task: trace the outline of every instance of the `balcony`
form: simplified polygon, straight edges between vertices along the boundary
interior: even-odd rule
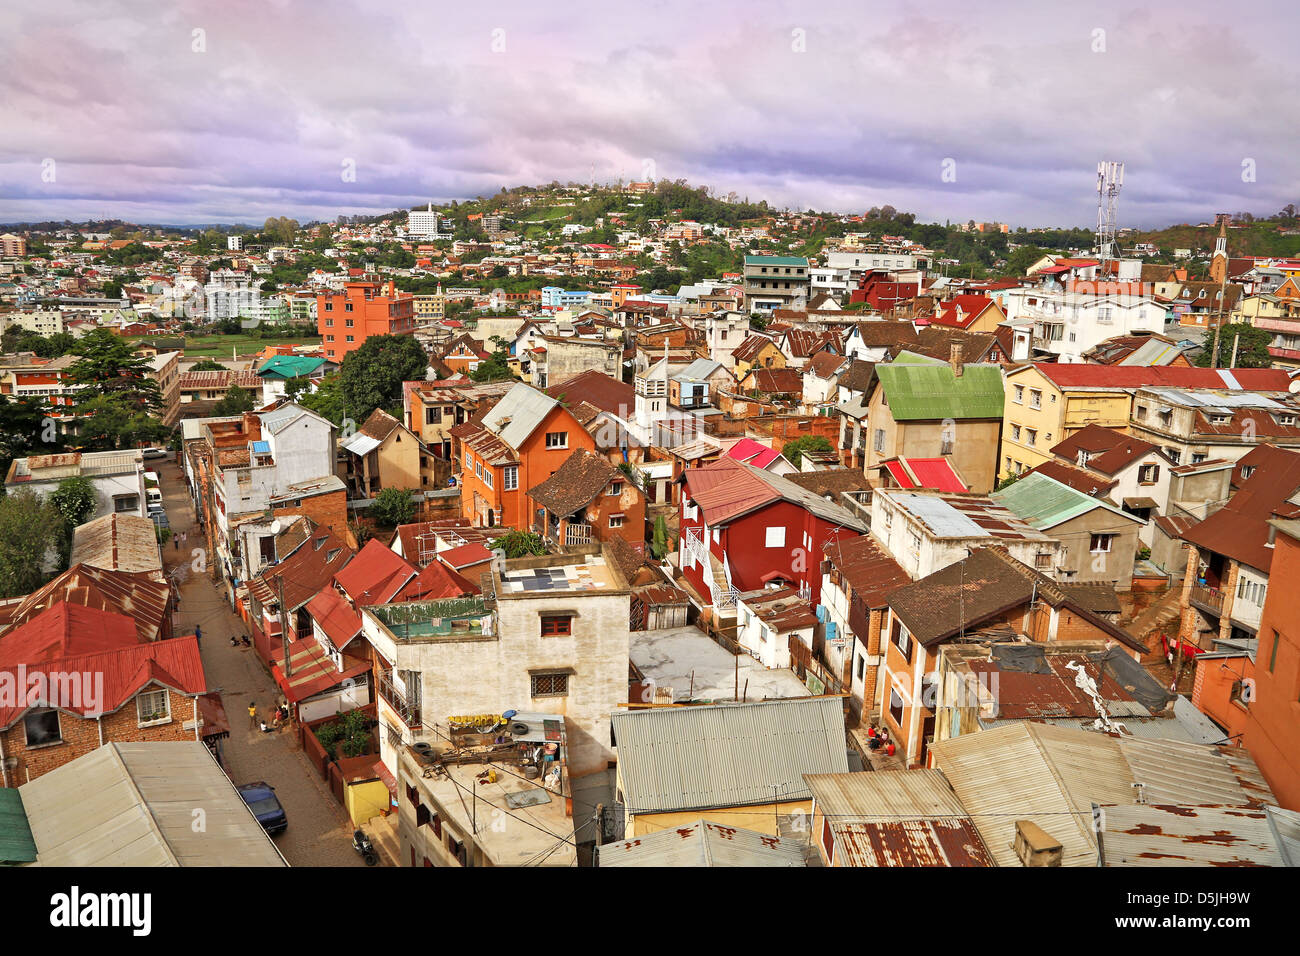
[[[422,725],[421,709],[419,705],[410,703],[402,693],[398,691],[387,674],[379,674],[376,679],[379,695],[400,718],[409,729],[419,729]]]
[[[1191,591],[1190,601],[1195,606],[1210,613],[1221,616],[1223,611],[1224,593],[1221,589],[1207,586],[1195,585]]]

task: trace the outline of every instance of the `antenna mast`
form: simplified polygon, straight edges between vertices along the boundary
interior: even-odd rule
[[[1107,271],[1107,263],[1115,258],[1115,246],[1117,226],[1117,198],[1123,183],[1124,166],[1123,162],[1103,161],[1097,165],[1098,179],[1097,183],[1098,201],[1097,254],[1099,258],[1099,273],[1104,277]]]

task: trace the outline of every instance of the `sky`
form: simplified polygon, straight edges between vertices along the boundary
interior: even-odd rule
[[[0,14],[0,222],[110,218],[160,223],[261,222],[270,215],[323,220],[496,193],[504,185],[675,178],[778,206],[859,213],[886,203],[926,221],[1001,221],[1015,226],[1096,226],[1096,164],[1103,159],[1126,163],[1118,225],[1144,228],[1211,219],[1219,211],[1269,215],[1300,198],[1300,151],[1295,148],[1300,62],[1281,40],[1300,26],[1300,4],[1265,1],[1241,16],[1218,2],[1179,3],[903,2],[666,2],[459,3],[251,0],[165,4],[111,0],[6,0]]]

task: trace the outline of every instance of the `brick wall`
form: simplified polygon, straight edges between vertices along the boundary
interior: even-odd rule
[[[194,699],[168,690],[171,718],[169,722],[146,727],[139,727],[136,698],[131,698],[117,711],[104,715],[101,720],[86,719],[64,712],[60,714],[60,731],[63,743],[27,748],[23,719],[19,719],[12,727],[0,733],[6,757],[18,759],[17,767],[9,772],[9,786],[18,786],[89,753],[101,746],[101,728],[102,742],[191,741],[196,739],[194,729],[184,729],[184,724],[195,719]]]

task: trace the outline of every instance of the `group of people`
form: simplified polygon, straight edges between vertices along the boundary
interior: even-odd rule
[[[281,703],[275,707],[271,713],[271,721],[269,725],[264,717],[259,719],[255,701],[249,703],[248,712],[250,723],[250,729],[259,730],[264,733],[279,729],[281,725],[288,721],[290,713],[287,703]]]
[[[873,751],[887,748],[890,742],[889,737],[888,730],[884,728],[879,728],[873,723],[868,727],[867,734],[868,739],[867,742],[868,748]]]

